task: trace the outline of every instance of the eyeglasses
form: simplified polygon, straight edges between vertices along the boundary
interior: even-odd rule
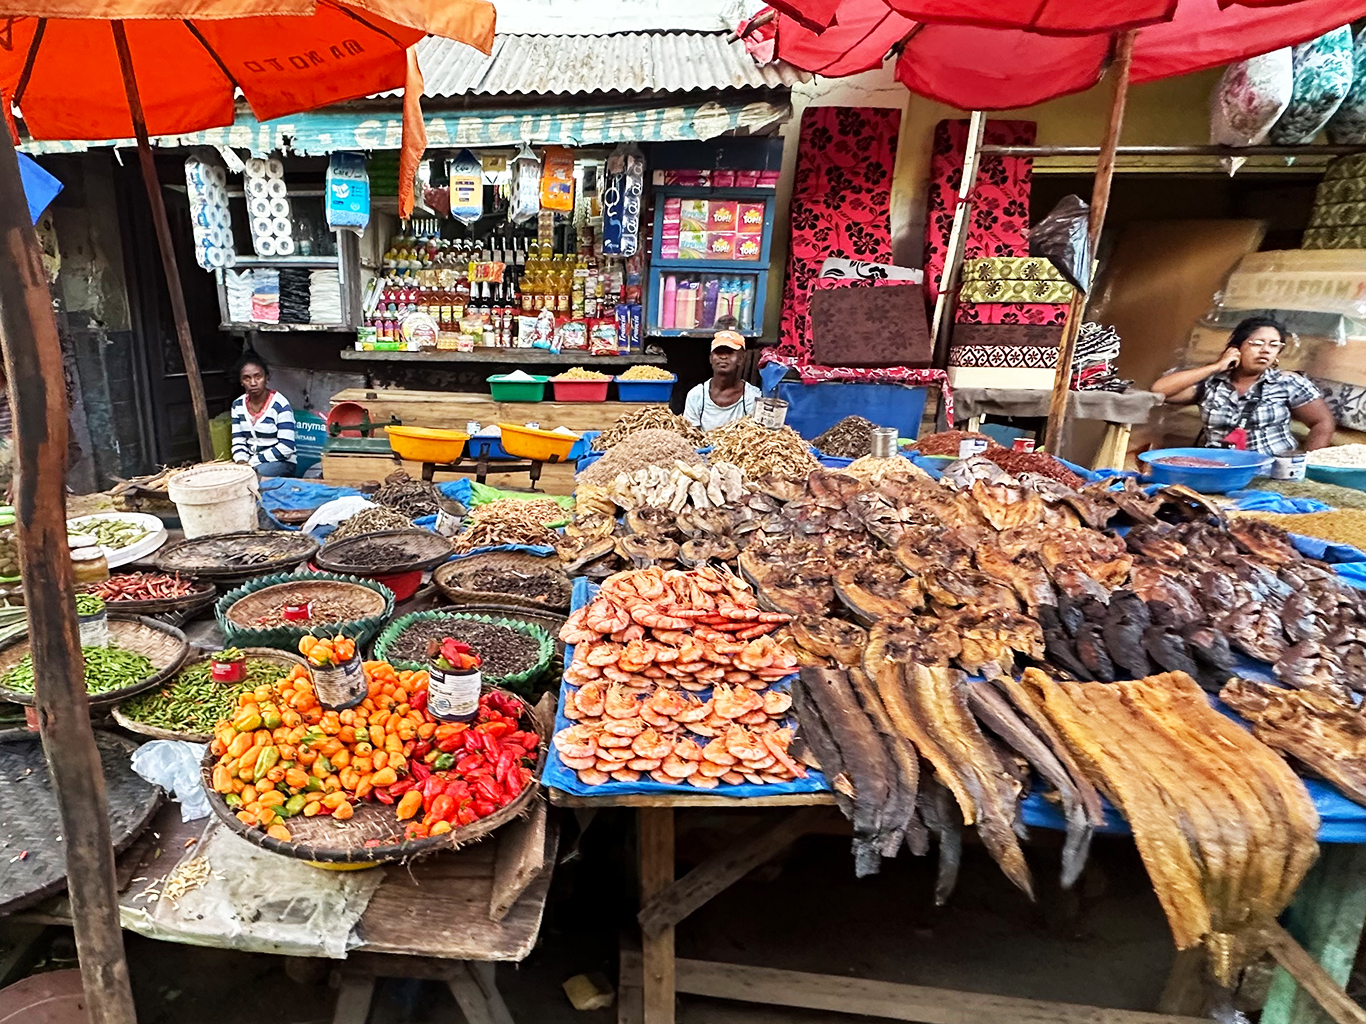
[[[1273,341],[1257,340],[1245,342],[1249,347],[1261,349],[1274,352],[1282,351],[1285,347],[1284,341]]]

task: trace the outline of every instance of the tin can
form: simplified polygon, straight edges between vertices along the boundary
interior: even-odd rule
[[[358,654],[345,664],[329,668],[309,667],[319,702],[327,709],[342,710],[358,705],[366,697],[368,689],[364,674],[361,658]]]
[[[78,616],[78,628],[80,643],[83,648],[106,647],[110,645],[107,609],[103,608],[94,614]]]
[[[882,458],[890,458],[896,454],[896,443],[898,435],[897,429],[893,427],[875,427],[872,432],[871,449],[870,453],[873,457]]]
[[[428,671],[428,699],[427,710],[437,720],[451,722],[470,722],[476,717],[482,684],[482,673],[478,670],[461,672],[444,670],[429,662]]]
[[[1273,460],[1271,468],[1271,478],[1281,480],[1304,480],[1306,475],[1307,461],[1306,455],[1301,453],[1277,456]]]
[[[1022,437],[1016,437],[1012,443],[1012,450],[1018,452],[1031,453],[1035,450],[1036,444],[1036,440],[1032,438]]]
[[[982,453],[987,448],[987,441],[983,439],[969,438],[965,438],[960,441],[958,455],[959,459],[966,459]]]
[[[780,429],[784,425],[788,409],[788,401],[775,398],[760,398],[755,405],[754,419],[761,425],[774,430]]]
[[[305,602],[303,603],[289,604],[285,605],[282,611],[282,617],[285,621],[294,622],[306,621],[311,618],[312,608],[311,602]]]
[[[247,666],[245,657],[237,660],[221,661],[216,659],[211,661],[211,677],[214,682],[223,683],[236,683],[244,681],[246,677]]]

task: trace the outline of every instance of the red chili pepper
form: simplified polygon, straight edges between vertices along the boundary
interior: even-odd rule
[[[455,765],[455,770],[463,775],[473,771],[485,763],[485,759],[482,752],[472,752],[464,755],[459,758]]]
[[[404,742],[403,749],[403,755],[405,759],[412,757],[417,745],[416,741],[412,740]]]
[[[456,816],[456,822],[460,825],[467,825],[473,823],[477,817],[472,807],[466,806],[458,810]]]
[[[494,804],[491,800],[476,800],[473,805],[473,808],[476,818],[483,818],[493,813],[496,808]]]
[[[395,802],[395,798],[387,787],[376,788],[372,791],[374,796],[378,801],[387,805],[393,805]]]
[[[510,750],[503,750],[498,759],[495,770],[495,779],[500,785],[504,783],[508,776],[509,770],[515,766],[516,755]]]
[[[428,739],[416,742],[411,755],[404,755],[421,758],[431,751],[432,745]]]
[[[416,710],[422,711],[426,709],[428,701],[428,690],[422,689],[411,696],[409,701],[410,707]]]
[[[426,765],[419,762],[411,765],[410,768],[412,775],[418,785],[425,783],[431,777],[432,773],[431,769]]]
[[[451,736],[436,742],[436,751],[443,753],[452,753],[468,744],[461,736]]]
[[[448,795],[443,794],[434,800],[429,813],[439,819],[449,821],[453,821],[456,811],[456,805],[454,799]]]
[[[480,778],[472,781],[471,788],[477,804],[481,798],[486,801],[491,802],[496,799],[497,793],[496,784],[487,778]]]
[[[500,752],[500,745],[495,737],[487,733],[482,733],[482,746],[490,762],[496,762]]]
[[[536,733],[527,732],[522,734],[521,741],[524,748],[528,751],[534,750],[539,746],[540,738]]]
[[[400,796],[416,787],[421,780],[410,777],[400,779],[396,782],[390,785],[387,789],[390,795],[396,797]]]

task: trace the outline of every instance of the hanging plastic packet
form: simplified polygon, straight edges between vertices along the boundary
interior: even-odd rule
[[[1294,80],[1290,47],[1284,48],[1228,65],[1211,96],[1210,138],[1211,144],[1241,147],[1260,144],[1290,103]],[[1226,158],[1221,162],[1230,175],[1244,163],[1244,158]]]
[[[574,203],[574,160],[572,151],[564,147],[547,147],[545,151],[540,184],[540,204],[543,209],[567,213],[572,212]]]
[[[1091,254],[1089,236],[1089,206],[1076,195],[1062,197],[1052,211],[1030,229],[1028,237],[1030,255],[1049,259],[1060,274],[1083,294],[1088,291],[1091,271]]]
[[[451,162],[449,168],[449,199],[451,216],[465,224],[473,224],[481,218],[484,212],[483,191],[483,173],[481,161],[468,149],[463,149]]]
[[[1345,26],[1293,47],[1292,56],[1294,84],[1292,97],[1286,109],[1269,133],[1269,142],[1279,145],[1297,145],[1310,143],[1337,110],[1351,88],[1353,76],[1353,44],[1350,26]]]
[[[528,222],[537,216],[540,210],[541,162],[529,145],[523,143],[512,162],[511,175],[511,193],[508,211],[509,221],[519,225]]]
[[[1352,85],[1342,103],[1329,121],[1327,127],[1328,138],[1331,143],[1341,145],[1366,145],[1366,27],[1357,33],[1354,45],[1353,72]]]
[[[631,256],[637,251],[639,236],[639,220],[645,168],[643,155],[634,142],[619,144],[608,158],[605,165],[605,180],[602,198],[603,226],[603,252],[608,255]]]
[[[370,190],[366,159],[362,153],[334,152],[330,156],[326,179],[326,221],[331,230],[347,229],[362,234],[368,225],[370,214]]]

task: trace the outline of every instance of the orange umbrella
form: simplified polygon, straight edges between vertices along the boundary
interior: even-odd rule
[[[46,0],[22,0],[24,15],[0,18],[0,110],[17,104],[34,138],[136,138],[204,455],[212,458],[203,392],[148,134],[194,131],[231,124],[235,90],[240,89],[260,118],[274,117],[407,84],[406,113],[420,94],[421,79],[408,48],[429,30],[490,51],[495,9],[481,0]],[[65,477],[68,429],[63,358],[41,255],[28,215],[12,132],[0,131],[0,341],[11,391],[16,457],[16,508],[21,566],[32,585],[26,594],[38,720],[61,819],[72,917],[91,1024],[136,1024],[123,948],[102,768],[90,721],[74,602],[73,568],[67,552]],[[421,151],[420,116],[410,143],[405,121],[405,161],[411,169]]]
[[[137,0],[36,0],[25,4],[25,15],[0,19],[0,107],[16,106],[34,139],[91,139],[136,138],[164,267],[203,458],[213,458],[207,409],[160,190],[147,139],[148,135],[183,134],[232,124],[236,91],[240,91],[260,121],[407,86],[400,180],[400,212],[411,212],[413,173],[425,143],[420,116],[414,116],[422,79],[407,50],[428,32],[454,38],[489,53],[493,40],[495,12],[488,0]]]

